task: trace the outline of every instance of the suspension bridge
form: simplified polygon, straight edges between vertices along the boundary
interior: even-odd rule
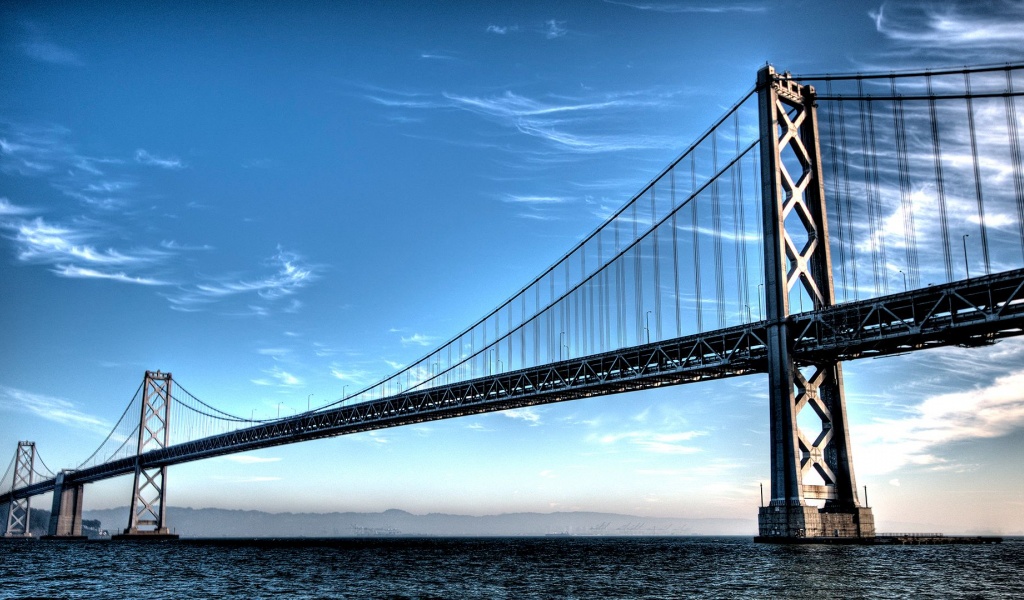
[[[658,176],[564,256],[488,314],[417,361],[373,385],[318,409],[280,419],[260,420],[229,414],[189,393],[169,372],[149,371],[111,433],[80,465],[55,472],[46,466],[33,442],[20,442],[0,486],[7,536],[28,535],[31,497],[53,492],[50,537],[79,537],[85,484],[131,474],[135,484],[124,537],[157,538],[169,534],[164,500],[169,466],[226,454],[427,421],[757,373],[768,373],[771,453],[770,503],[759,510],[760,541],[874,538],[874,516],[858,495],[846,415],[842,362],[946,346],[980,347],[1024,332],[1024,178],[1018,101],[1024,64],[895,73],[797,76],[763,67],[753,87]]]

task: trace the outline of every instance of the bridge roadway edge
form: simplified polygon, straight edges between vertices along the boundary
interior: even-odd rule
[[[66,474],[68,484],[84,484],[132,473],[138,463],[145,467],[168,466],[232,453],[410,424],[647,389],[766,372],[765,332],[767,320],[698,334],[422,390],[409,391],[394,396],[320,412],[313,412],[153,451]],[[925,288],[888,296],[840,304],[821,310],[788,316],[787,325],[793,332],[793,356],[800,364],[824,360],[852,360],[897,354],[950,345],[985,346],[1002,338],[1024,334],[1024,268]],[[54,478],[0,495],[0,504],[53,491]]]

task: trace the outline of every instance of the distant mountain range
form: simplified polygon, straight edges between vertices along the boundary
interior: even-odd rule
[[[182,537],[197,538],[262,537],[371,537],[394,536],[519,536],[571,535],[576,536],[689,535],[756,535],[756,521],[752,519],[699,519],[643,517],[609,513],[587,512],[521,513],[480,516],[455,515],[436,513],[418,515],[394,509],[378,513],[276,513],[208,508],[202,509],[167,507],[168,525]],[[117,534],[127,525],[128,507],[85,511],[82,518],[99,520],[105,530]]]

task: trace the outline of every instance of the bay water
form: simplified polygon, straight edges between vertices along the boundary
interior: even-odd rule
[[[170,599],[215,598],[508,598],[652,598],[1024,598],[1024,539],[1010,538],[1001,544],[928,546],[781,546],[756,544],[748,537],[379,538],[184,540],[151,543],[99,541],[78,542],[0,541],[0,598],[165,598]]]

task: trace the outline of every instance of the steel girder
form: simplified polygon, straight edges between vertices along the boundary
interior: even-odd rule
[[[147,468],[165,466],[248,450],[461,416],[741,375],[767,372],[767,321],[750,324],[482,378],[456,384],[400,394],[388,398],[285,418],[279,421],[151,451],[68,474],[66,484],[84,484],[134,472],[137,463]],[[794,362],[801,367],[833,361],[875,357],[950,345],[977,346],[1024,333],[1024,268],[999,274],[925,288],[890,296],[836,305],[828,308],[790,316],[784,320]],[[53,491],[55,480],[49,479],[0,495],[0,503]]]

